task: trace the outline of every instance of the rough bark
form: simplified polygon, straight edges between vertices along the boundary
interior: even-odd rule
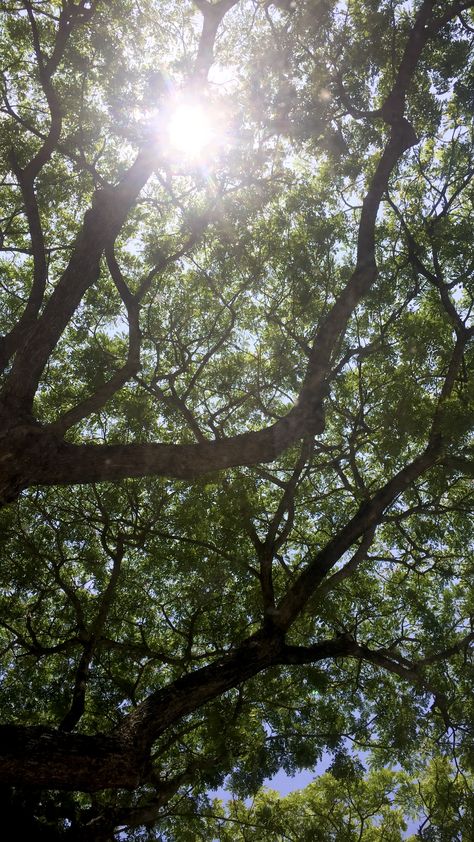
[[[113,736],[72,734],[40,726],[25,726],[1,725],[0,730],[0,783],[16,786],[46,787],[53,789],[73,789],[88,791],[106,788],[134,788],[140,783],[141,771],[132,747],[125,747],[124,741]]]

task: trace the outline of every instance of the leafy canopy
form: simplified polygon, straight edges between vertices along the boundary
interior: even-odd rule
[[[473,489],[473,266],[473,3],[468,0],[300,0],[221,0],[13,1],[1,3],[0,259],[1,271],[0,347],[1,655],[0,796],[5,824],[32,838],[84,840],[165,839],[398,839],[410,817],[420,819],[419,839],[465,840],[472,831]],[[249,808],[243,801],[281,767],[289,773],[314,766],[326,752],[332,755],[331,772],[286,800],[264,791]],[[239,800],[213,807],[208,793],[226,780]]]

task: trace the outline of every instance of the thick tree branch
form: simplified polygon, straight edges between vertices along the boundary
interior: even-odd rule
[[[39,379],[50,355],[86,291],[99,277],[101,256],[106,246],[114,242],[129,212],[153,170],[155,159],[155,146],[149,146],[139,153],[134,163],[116,187],[96,192],[91,209],[86,212],[82,229],[78,237],[69,263],[24,346],[16,356],[3,393],[4,401],[14,416],[18,412],[29,412]]]
[[[340,583],[352,575],[362,562],[367,559],[367,553],[374,539],[376,531],[376,526],[372,526],[363,537],[358,548],[349,561],[331,576],[323,581],[317,588],[315,592],[316,599],[320,600]]]
[[[194,0],[194,2],[203,16],[203,27],[199,44],[195,67],[195,72],[197,80],[206,80],[208,72],[214,60],[213,51],[218,28],[226,13],[240,1],[238,0],[219,0],[215,4],[206,0]]]
[[[417,689],[433,696],[435,704],[442,714],[446,727],[450,728],[450,724],[447,708],[447,700],[444,694],[432,685],[423,673],[421,666],[425,664],[424,660],[420,663],[416,662],[406,665],[400,663],[379,650],[373,650],[366,646],[358,643],[349,635],[340,635],[342,637],[307,647],[289,646],[284,647],[281,654],[281,663],[301,664],[316,662],[326,657],[349,657],[368,662],[396,675],[406,681]]]

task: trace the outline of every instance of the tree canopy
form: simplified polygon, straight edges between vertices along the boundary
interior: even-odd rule
[[[434,757],[417,780],[403,772],[387,769],[373,770],[364,777],[351,759],[337,753],[332,768],[303,790],[294,792],[283,798],[268,790],[260,790],[249,805],[235,798],[224,807],[217,801],[205,808],[191,810],[186,802],[170,816],[165,818],[166,832],[177,842],[192,839],[217,839],[221,842],[254,842],[357,842],[362,839],[366,842],[400,842],[404,839],[413,842],[420,839],[438,840],[468,840],[473,834],[472,782],[454,774],[446,757]],[[409,820],[413,826],[415,818],[419,833],[409,835]]]
[[[4,822],[36,839],[94,840],[305,839],[399,839],[408,815],[422,816],[419,839],[464,840],[472,830],[473,619],[473,348],[474,3],[467,0],[115,0],[11,0],[1,3],[0,423],[0,650],[1,656],[0,793]],[[331,772],[288,801],[264,792],[250,808],[241,800],[212,811],[209,792],[226,781],[243,800],[279,769],[311,768],[328,751],[333,757]]]

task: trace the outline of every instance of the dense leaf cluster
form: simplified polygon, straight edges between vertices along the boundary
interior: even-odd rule
[[[0,795],[5,823],[35,839],[108,840],[399,840],[408,820],[418,820],[420,840],[467,840],[472,832],[473,547],[474,406],[473,71],[474,2],[459,0],[304,0],[294,3],[253,0],[8,1],[0,4],[1,129],[0,142],[0,386],[0,656],[1,660]],[[220,140],[211,153],[187,157],[166,142],[171,109],[182,98],[219,117]],[[264,791],[247,807],[244,800],[281,768],[291,774],[331,755],[331,770],[305,790],[283,799]],[[237,798],[226,806],[213,802],[208,793],[227,782]]]

